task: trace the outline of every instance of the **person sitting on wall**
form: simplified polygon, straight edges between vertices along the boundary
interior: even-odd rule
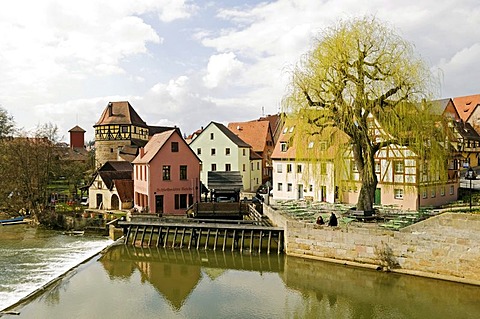
[[[338,226],[338,221],[336,216],[332,211],[328,224],[328,226]]]
[[[325,223],[322,216],[320,214],[317,218],[316,223],[318,225],[324,225]]]

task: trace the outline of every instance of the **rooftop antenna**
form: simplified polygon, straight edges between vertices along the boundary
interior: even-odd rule
[[[265,115],[264,110],[264,106],[262,106],[262,117],[266,116]]]

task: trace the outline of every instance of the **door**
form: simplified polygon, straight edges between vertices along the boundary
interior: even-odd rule
[[[155,195],[155,213],[159,215],[162,215],[164,210],[164,195]]]
[[[375,193],[375,198],[374,202],[376,205],[380,205],[381,203],[381,190],[380,188],[376,188]]]
[[[97,194],[97,208],[100,209],[101,209],[103,205],[102,206],[103,202],[103,195],[101,194]]]
[[[322,202],[326,202],[326,198],[327,194],[326,190],[326,186],[321,186],[321,200]]]
[[[111,209],[114,210],[119,210],[120,208],[120,203],[118,195],[114,194],[113,193],[111,200]]]
[[[303,199],[304,197],[304,193],[303,184],[298,184],[298,199]]]

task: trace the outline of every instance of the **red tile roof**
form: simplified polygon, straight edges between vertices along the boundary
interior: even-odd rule
[[[480,105],[480,94],[476,94],[478,95],[473,95],[453,98],[453,102],[455,107],[461,118],[466,123],[470,116],[478,105]]]
[[[236,122],[228,123],[228,128],[235,134],[240,138],[247,143],[251,145],[254,152],[263,152],[265,148],[267,139],[270,133],[269,128],[269,121],[265,120],[265,121]]]

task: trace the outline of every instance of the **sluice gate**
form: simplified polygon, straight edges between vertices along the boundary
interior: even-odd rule
[[[125,237],[125,244],[129,244],[137,247],[161,247],[184,248],[200,250],[208,250],[235,251],[255,253],[260,253],[265,252],[269,254],[276,251],[279,255],[283,250],[283,228],[258,225],[244,221],[202,222],[171,222],[151,221],[147,222],[139,221],[133,222],[119,222],[119,226],[124,227]]]

